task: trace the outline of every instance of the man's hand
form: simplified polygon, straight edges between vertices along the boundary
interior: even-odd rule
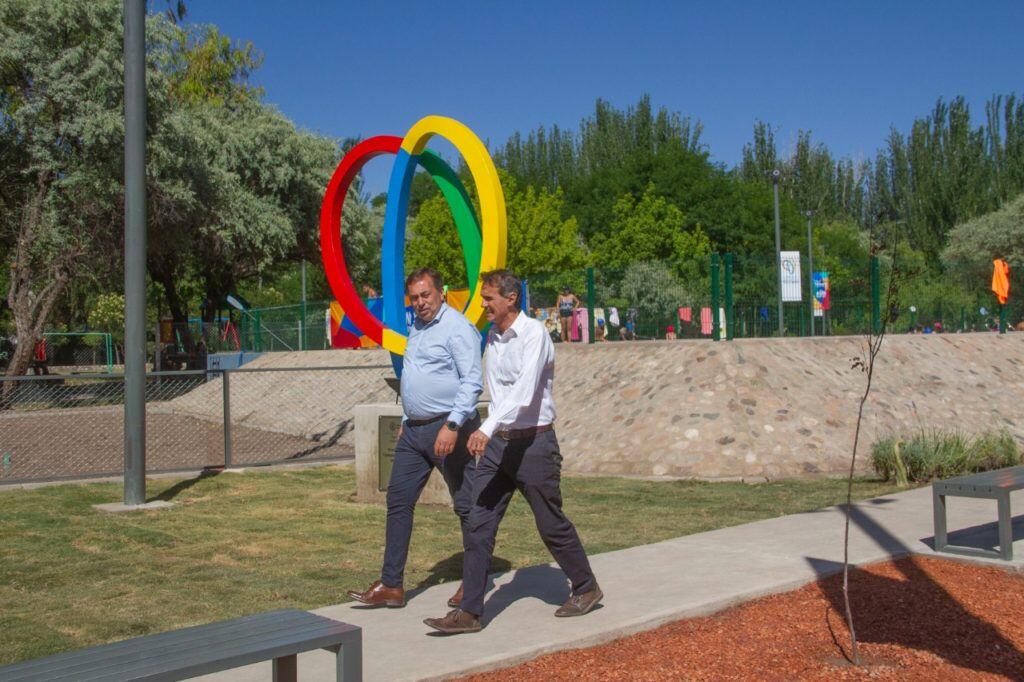
[[[476,430],[469,438],[467,445],[469,452],[476,457],[481,457],[489,441],[489,437],[480,430]]]
[[[444,457],[452,453],[458,437],[458,431],[452,431],[446,426],[442,426],[437,435],[434,448],[435,454],[439,457]]]

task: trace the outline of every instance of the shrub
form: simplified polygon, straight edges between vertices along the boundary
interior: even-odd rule
[[[876,441],[872,447],[872,463],[876,472],[886,480],[894,479],[900,486],[912,482],[924,482],[1017,465],[1022,461],[1020,449],[1015,439],[1006,431],[988,432],[975,436],[969,436],[958,432],[930,431],[923,430],[909,438],[891,436]]]

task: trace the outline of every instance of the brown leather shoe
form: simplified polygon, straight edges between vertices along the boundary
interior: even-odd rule
[[[347,595],[352,599],[367,605],[374,606],[385,606],[393,608],[401,607],[405,607],[404,589],[400,587],[396,588],[391,588],[382,584],[380,580],[373,582],[365,592],[360,592],[353,590],[348,590]]]
[[[452,608],[459,608],[463,597],[463,586],[460,582],[460,585],[456,593],[448,600],[447,605]]]
[[[569,617],[585,615],[603,598],[603,594],[599,587],[595,586],[592,590],[581,594],[573,594],[562,607],[556,610],[555,616],[560,617]]]
[[[425,624],[432,628],[446,634],[457,634],[477,632],[483,628],[478,617],[460,609],[454,609],[442,618],[429,618],[424,620]]]

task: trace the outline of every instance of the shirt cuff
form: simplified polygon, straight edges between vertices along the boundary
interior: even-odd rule
[[[478,429],[482,432],[489,438],[491,438],[498,425],[497,420],[489,416],[481,425]]]
[[[451,411],[446,419],[446,423],[449,422],[455,422],[460,429],[465,422],[468,416],[464,412],[458,411]]]

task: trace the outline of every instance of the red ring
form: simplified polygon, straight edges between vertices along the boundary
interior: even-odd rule
[[[382,154],[398,154],[403,138],[392,136],[375,136],[359,143],[345,155],[335,170],[327,187],[320,215],[320,239],[322,259],[329,286],[339,304],[357,328],[378,345],[382,345],[384,326],[366,307],[356,290],[346,266],[341,238],[341,217],[345,199],[349,188],[356,175],[368,161]]]

